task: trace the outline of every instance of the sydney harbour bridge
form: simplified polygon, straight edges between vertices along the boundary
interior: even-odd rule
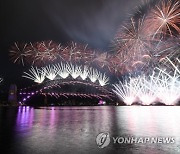
[[[116,100],[116,95],[112,92],[109,77],[104,73],[102,73],[96,69],[92,68],[93,67],[88,68],[87,66],[80,66],[67,63],[60,63],[53,65],[49,65],[40,69],[36,67],[32,67],[29,71],[24,73],[23,77],[33,80],[37,84],[19,90],[19,104],[25,104],[34,99],[34,97],[38,97],[43,96],[44,100],[44,103],[47,103],[49,99],[55,99],[64,101],[81,99],[81,101],[85,101],[90,100],[92,105],[93,100],[95,104],[101,104],[108,102],[112,102]],[[83,104],[86,105],[86,103]]]

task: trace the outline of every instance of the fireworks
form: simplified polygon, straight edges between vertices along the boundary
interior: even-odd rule
[[[70,66],[68,68],[71,75],[73,79],[75,79],[80,76],[80,75],[82,71],[81,72],[81,67],[80,66],[69,64],[71,65],[67,65]]]
[[[89,77],[92,83],[93,81],[93,83],[96,82],[97,78],[98,80],[99,74],[97,69],[90,68],[89,73]]]
[[[95,56],[92,62],[96,64],[102,68],[106,67],[110,70],[111,70],[110,67],[110,63],[109,58],[110,60],[109,54],[106,52],[102,53],[98,53],[98,51],[95,55]],[[101,52],[100,50],[99,52]]]
[[[180,97],[179,90],[180,92],[180,82],[178,78],[180,77],[178,76],[176,76],[176,71],[175,71],[173,76],[169,76],[169,74],[161,76],[161,79],[159,81],[157,95],[157,97],[161,99],[161,101],[165,103],[167,105],[175,105],[178,101],[178,100]]]
[[[25,76],[24,74],[23,77],[27,78],[34,81],[34,82],[41,83],[45,80],[45,77],[49,79],[50,80],[54,80],[56,79],[58,75],[63,79],[66,79],[70,74],[73,79],[77,79],[79,77],[83,80],[89,78],[91,82],[95,83],[98,79],[100,85],[103,86],[107,85],[109,81],[109,77],[108,77],[104,74],[103,74],[96,69],[92,68],[87,69],[89,68],[86,66],[85,65],[83,70],[81,66],[65,63],[67,64],[60,63],[55,65],[50,66],[42,67],[42,69],[38,69],[37,67],[33,67],[28,71],[31,73],[24,72]]]
[[[50,80],[54,80],[58,73],[58,71],[57,67],[53,65],[52,66],[48,65],[50,66],[47,66],[43,68],[42,67],[44,74],[45,72],[45,76]]]
[[[80,76],[82,80],[84,80],[88,77],[89,71],[87,66],[85,65],[83,70],[81,71]]]
[[[173,38],[165,40],[161,38],[162,39],[154,39],[150,38],[144,29],[142,23],[141,32],[138,27],[139,24],[135,24],[133,19],[130,27],[125,27],[125,31],[120,31],[115,39],[115,50],[117,50],[115,55],[111,57],[112,61],[117,64],[118,68],[116,69],[122,74],[128,72],[134,71],[134,70],[149,71],[153,72],[152,71],[153,68],[159,66],[162,62],[167,56],[171,57],[175,57],[179,56],[179,39],[177,38]],[[117,58],[112,58],[115,57]]]
[[[59,52],[64,49],[63,48],[61,45],[56,43],[52,41],[44,41],[40,42],[30,43],[28,45],[30,50],[29,51],[30,57],[29,55],[28,60],[30,60],[31,64],[41,65],[41,64],[54,62],[54,61],[58,59],[59,53]]]
[[[144,105],[149,105],[157,102],[161,102],[167,105],[174,105],[179,102],[180,96],[180,92],[179,94],[180,88],[180,71],[176,65],[171,61],[167,58],[168,60],[174,68],[173,76],[172,74],[171,76],[171,72],[167,72],[161,69],[157,68],[154,71],[151,76],[140,76],[135,78],[129,77],[129,79],[119,83],[120,84],[115,84],[113,85],[114,87],[113,91],[116,95],[120,97],[120,99],[124,101],[127,105],[131,105],[135,102],[138,102]],[[179,59],[177,59],[179,63],[180,66],[180,62]]]
[[[180,30],[179,26],[180,22],[180,4],[179,0],[171,1],[173,0],[162,0],[151,9],[150,9],[149,13],[146,18],[147,30],[153,37],[154,39],[156,35],[157,36],[163,36],[168,35],[173,36],[176,32],[179,34],[180,34]]]
[[[11,48],[9,52],[9,56],[10,56],[12,61],[14,62],[12,63],[21,63],[24,67],[25,58],[30,55],[29,52],[28,46],[27,42],[26,44],[21,43],[20,45],[18,42],[15,42],[13,46]]]
[[[36,65],[41,66],[45,64],[55,62],[59,60],[69,62],[80,63],[82,62],[86,64],[90,64],[94,58],[95,56],[95,51],[87,47],[87,45],[83,45],[72,42],[73,43],[68,44],[68,46],[61,46],[63,45],[56,43],[51,40],[49,41],[44,41],[31,43],[21,44],[15,42],[14,46],[12,46],[10,51],[9,52],[10,57],[14,63],[22,63],[24,67],[26,61],[26,63],[30,63],[32,65]]]
[[[91,62],[95,55],[95,53],[92,49],[88,48],[88,45],[84,45],[75,43],[76,42],[73,42],[69,43],[67,47],[66,46],[62,52],[61,51],[61,55],[62,55],[64,60],[67,62],[82,63],[88,64],[91,63]]]
[[[167,60],[166,57],[175,57],[178,51],[177,52],[177,48],[180,46],[177,44],[176,45],[176,40],[171,40],[171,39],[166,41],[162,40],[159,40],[159,42],[152,42],[151,47],[151,48],[148,53],[141,56],[141,61],[140,61],[142,65],[141,69],[144,73],[148,74],[152,74],[151,73],[155,67],[162,67]]]
[[[24,72],[25,76],[24,74],[23,77],[27,78],[34,81],[34,82],[38,83],[42,83],[45,79],[46,74],[44,70],[41,70],[36,67],[34,68],[35,67],[30,67],[32,68],[28,71],[31,73]]]
[[[88,46],[72,42],[66,46],[50,41],[45,41],[23,44],[15,43],[9,53],[13,62],[16,63],[20,63],[24,65],[28,62],[34,66],[29,71],[29,73],[25,72],[23,77],[30,79],[38,83],[42,83],[46,78],[53,81],[62,81],[62,85],[65,84],[65,79],[67,79],[69,83],[75,84],[82,78],[83,82],[90,81],[92,85],[98,83],[102,87],[109,84],[109,78],[105,73],[101,73],[97,68],[102,68],[103,70],[115,73],[118,75],[124,75],[131,72],[140,74],[144,74],[136,77],[130,77],[118,84],[113,84],[113,92],[123,100],[127,105],[131,105],[136,102],[145,105],[149,105],[157,102],[161,102],[167,105],[173,105],[177,103],[180,97],[179,93],[180,89],[180,59],[179,55],[180,13],[180,2],[177,0],[161,0],[152,3],[148,0],[147,11],[140,11],[124,24],[119,28],[117,33],[113,42],[113,51],[104,51],[104,52],[89,48]],[[58,97],[70,95],[76,96],[75,92],[70,94],[54,92],[55,93],[46,93],[44,94]],[[77,93],[77,95],[84,97],[87,94]],[[61,62],[59,64],[52,65],[57,62]],[[44,67],[43,68],[44,64],[49,65]],[[36,66],[42,67],[41,68],[37,68]],[[56,86],[60,84],[55,84]]]
[[[69,75],[69,71],[68,67],[69,69],[69,64],[65,64],[61,63],[62,64],[57,64],[56,66],[59,71],[58,70],[58,75],[62,78],[64,79],[68,77]]]
[[[125,81],[125,83],[119,82],[119,84],[115,84],[113,85],[114,87],[113,92],[125,102],[123,103],[127,103],[125,104],[130,105],[134,102],[135,102],[136,97],[137,93],[136,95],[137,91],[136,93],[131,87],[130,89],[131,85],[130,85]]]
[[[23,44],[16,43],[14,44],[16,45],[11,48],[14,49],[9,51],[10,58],[12,59],[14,63],[22,63],[23,65],[28,64],[35,66],[43,66],[48,64],[52,64],[60,61],[64,63],[67,62],[69,63],[85,65],[89,67],[93,67],[95,66],[101,68],[108,68],[108,71],[112,72],[116,72],[117,71],[113,71],[118,67],[114,67],[114,63],[115,62],[111,61],[112,54],[106,52],[98,51],[94,49],[89,48],[87,45],[83,45],[72,42],[70,43],[66,46],[56,43],[52,41],[42,41],[40,42],[29,43]],[[76,69],[71,66],[68,66],[69,69]],[[74,77],[77,75],[73,76]]]
[[[109,81],[109,76],[108,78],[105,74],[99,73],[99,77],[98,80],[100,85],[103,86],[107,85]]]
[[[134,52],[138,53],[145,52],[145,51],[149,45],[148,41],[148,37],[145,34],[144,23],[144,19],[134,20],[136,19],[131,18],[130,23],[127,24],[127,26],[123,26],[119,32],[117,34],[115,39],[121,48],[121,50],[129,50],[130,52]],[[136,56],[135,54],[134,56]]]
[[[138,10],[138,16],[131,17],[130,22],[128,22],[119,28],[114,40],[113,45],[115,53],[110,59],[116,59],[114,63],[117,68],[116,70],[122,74],[129,72],[138,70],[139,71],[146,71],[151,72],[154,67],[160,66],[162,61],[164,60],[166,56],[170,57],[175,57],[179,56],[179,38],[180,30],[179,26],[180,22],[180,2],[176,0],[173,1],[169,0],[163,0],[158,2],[152,3],[149,2],[149,4],[145,6],[148,11]],[[174,50],[178,50],[177,52]]]
[[[117,53],[116,58],[117,56],[119,60],[118,63],[119,68],[121,68],[120,72],[123,73],[133,69],[134,68],[141,66],[143,66],[144,63],[142,61],[142,55],[148,54],[151,46],[151,43],[148,36],[146,34],[145,36],[144,19],[139,19],[137,22],[135,19],[131,18],[131,22],[119,30],[115,38],[114,44],[115,48],[116,51],[117,49]]]

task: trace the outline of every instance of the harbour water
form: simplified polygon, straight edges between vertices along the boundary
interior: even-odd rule
[[[166,106],[91,106],[82,107],[80,106],[68,107],[45,107],[35,108],[26,106],[22,107],[0,107],[0,147],[1,153],[24,154],[60,154],[67,153],[72,154],[89,153],[124,153],[131,154],[129,153],[138,154],[173,154],[180,153],[180,107]],[[159,138],[173,138],[173,143],[149,143],[151,142],[143,143],[124,143],[114,142],[113,138],[117,137],[152,138],[154,137]],[[98,147],[96,140],[96,138],[99,133],[108,133],[110,137],[110,142],[106,147],[102,148]]]

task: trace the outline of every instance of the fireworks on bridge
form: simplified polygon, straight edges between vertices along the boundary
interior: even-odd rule
[[[75,79],[79,77],[82,71],[81,72],[81,67],[77,65],[69,64],[67,64],[67,69],[73,79]]]
[[[31,73],[26,73],[25,71],[23,77],[27,78],[34,81],[34,82],[38,83],[42,83],[45,79],[46,75],[48,75],[47,72],[44,71],[44,69],[41,70],[36,67],[35,68],[33,67],[32,66],[30,70],[29,68],[29,72]]]
[[[80,74],[80,76],[82,80],[86,80],[89,74],[88,66],[85,65]]]
[[[91,67],[92,68],[89,68],[85,65],[84,67],[67,63],[59,63],[55,65],[49,65],[40,69],[36,67],[31,67],[31,70],[30,68],[29,73],[25,72],[24,73],[23,77],[30,79],[37,83],[41,83],[47,78],[50,80],[55,80],[58,76],[64,79],[68,78],[69,74],[73,79],[75,79],[79,77],[83,80],[89,78],[90,81],[94,83],[95,82],[98,80],[98,83],[102,86],[109,84],[109,77],[106,76],[106,74],[104,74],[98,71],[98,70]]]
[[[47,66],[42,68],[43,71],[41,71],[45,74],[46,78],[48,78],[50,80],[54,80],[56,77],[58,73],[59,72],[58,67],[57,67],[54,65],[51,66],[52,65]]]
[[[114,94],[112,93],[110,89],[107,88],[107,86],[102,86],[96,83],[90,82],[87,80],[77,80],[61,79],[57,79],[52,81],[50,80],[46,81],[41,84],[37,84],[27,88],[21,89],[19,94],[21,99],[19,103],[22,104],[23,104],[35,95],[39,95],[55,97],[56,99],[64,97],[64,98],[68,99],[73,97],[80,98],[99,99],[105,99],[112,100],[113,97],[114,99]],[[72,88],[68,89],[70,88],[68,87],[74,87]]]

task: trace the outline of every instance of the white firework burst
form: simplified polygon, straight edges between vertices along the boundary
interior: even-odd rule
[[[25,76],[24,74],[23,77],[33,80],[34,82],[41,83],[44,81],[45,77],[49,79],[50,80],[55,80],[58,74],[62,79],[66,79],[70,74],[73,79],[77,79],[80,76],[82,80],[86,80],[87,78],[91,79],[89,80],[94,83],[95,82],[98,80],[100,85],[103,86],[107,85],[109,81],[109,77],[105,76],[107,75],[100,72],[96,69],[90,68],[89,70],[87,66],[84,66],[83,70],[81,66],[65,63],[67,64],[59,63],[55,65],[51,65],[44,67],[43,67],[40,69],[32,67],[29,71],[31,73],[24,72]]]
[[[180,70],[179,70],[178,66],[175,65],[168,57],[165,58],[168,60],[168,61],[173,67],[175,71],[177,71],[178,74],[180,75]],[[176,59],[179,65],[180,65],[180,60],[178,58]],[[180,67],[180,66],[179,67]]]
[[[154,103],[161,102],[167,105],[176,105],[180,99],[180,92],[179,94],[180,88],[180,76],[179,71],[177,66],[171,61],[172,64],[175,70],[174,71],[172,76],[172,72],[168,72],[164,70],[159,68],[155,68],[154,72],[149,76],[140,76],[135,78],[131,78],[131,77],[127,80],[118,84],[117,84],[112,85],[114,86],[113,92],[122,100],[128,105],[132,105],[133,103],[137,101],[143,105],[149,105]]]
[[[171,63],[174,68],[174,71],[172,75],[172,72],[167,72],[161,69],[157,68],[155,69],[159,70],[159,74],[158,76],[159,80],[157,89],[157,98],[158,96],[161,100],[163,102],[167,105],[174,105],[179,101],[180,97],[180,92],[179,94],[180,88],[180,72],[178,68],[171,60],[167,58],[170,63]]]
[[[140,101],[143,105],[149,105],[155,102],[156,101],[157,101],[156,91],[157,89],[157,79],[156,77],[154,78],[155,73],[153,72],[154,73],[150,76],[142,76],[142,77],[140,76],[138,80],[139,80],[138,84],[139,86],[139,90],[138,97]]]
[[[82,80],[88,79],[87,78],[89,74],[89,71],[87,66],[84,66],[84,68],[81,72],[80,76]]]
[[[93,82],[94,83],[95,81],[96,83],[96,81],[99,77],[99,73],[97,69],[90,68],[89,71],[89,76],[88,76],[92,83]]]
[[[45,73],[47,78],[50,80],[54,80],[56,77],[58,73],[58,68],[57,67],[53,65],[51,67],[50,65],[42,68]]]
[[[61,64],[57,64],[56,66],[58,70],[58,74],[61,78],[66,79],[69,75],[70,74],[69,71],[69,65],[67,64],[59,63]]]
[[[107,85],[109,81],[109,77],[106,76],[106,74],[103,74],[99,72],[98,79],[100,85],[103,86]]]
[[[26,57],[30,55],[30,54],[27,48],[27,43],[25,44],[20,44],[17,42],[15,42],[13,47],[12,48],[9,52],[9,54],[14,64],[15,63],[22,63],[23,67],[24,66],[24,62]]]
[[[126,81],[122,82],[120,80],[119,84],[114,84],[113,87],[114,87],[113,91],[125,104],[130,105],[137,100],[138,91],[135,90],[135,87],[131,86],[133,85],[128,83],[133,83],[131,82]]]
[[[45,79],[46,73],[42,70],[41,70],[36,67],[35,68],[33,67],[32,66],[30,70],[29,68],[29,72],[31,73],[24,72],[25,75],[21,76],[27,78],[34,81],[34,82],[38,83],[42,83]]]
[[[82,71],[81,72],[81,67],[80,66],[69,64],[71,65],[67,65],[69,72],[73,79],[75,79],[80,76],[80,75]]]

